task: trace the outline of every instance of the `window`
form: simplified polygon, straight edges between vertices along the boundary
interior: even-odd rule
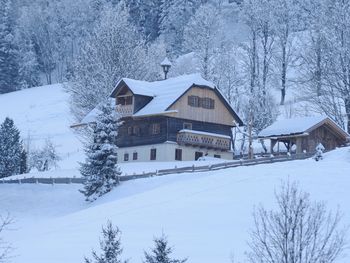
[[[214,105],[215,101],[212,99],[207,97],[203,97],[205,98],[202,98],[202,107],[208,109],[214,109]]]
[[[133,129],[133,135],[140,135],[140,127],[138,126],[134,126]]]
[[[124,161],[128,161],[129,159],[129,154],[128,153],[124,153]]]
[[[141,130],[139,126],[129,126],[127,131],[128,135],[140,135],[140,132]]]
[[[187,122],[183,123],[183,129],[193,130],[192,129],[192,123],[185,123]]]
[[[132,96],[119,96],[121,97],[117,97],[117,105],[131,105],[132,103]]]
[[[188,105],[189,105],[193,107],[200,107],[200,97],[191,95],[192,96],[188,96]]]
[[[133,127],[131,126],[129,126],[127,131],[128,135],[132,135],[133,131]]]
[[[181,161],[182,159],[182,149],[175,149],[175,160]]]
[[[150,160],[156,160],[156,149],[151,149],[150,152]]]
[[[139,153],[135,152],[133,154],[133,160],[137,160],[138,158],[138,154]]]
[[[221,158],[221,155],[215,154],[214,153],[214,158]]]
[[[127,96],[125,99],[125,105],[131,105],[132,103],[132,96]]]
[[[158,123],[154,123],[156,124],[151,124],[150,131],[151,134],[156,135],[154,134],[159,134],[160,132],[160,124]]]
[[[215,100],[208,97],[200,98],[201,97],[190,95],[192,96],[188,96],[188,105],[192,106],[193,107],[201,107],[207,109],[214,109],[215,105]]]

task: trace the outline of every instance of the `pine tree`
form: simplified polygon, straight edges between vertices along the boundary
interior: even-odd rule
[[[145,260],[144,263],[183,263],[187,261],[187,259],[172,259],[171,260],[170,255],[173,251],[173,247],[169,247],[167,238],[164,234],[159,238],[155,238],[154,240],[155,246],[152,250],[151,253],[144,252],[145,256]]]
[[[121,246],[120,235],[121,233],[118,227],[113,227],[112,223],[109,220],[106,227],[102,227],[103,240],[100,241],[100,247],[102,251],[102,255],[97,255],[97,254],[94,250],[92,253],[93,260],[86,258],[85,259],[85,263],[124,263],[128,262],[125,260],[121,260],[120,258],[123,250]]]
[[[13,5],[12,0],[0,0],[0,94],[9,92],[17,90],[18,83],[18,51],[14,39],[14,22],[12,18]]]
[[[168,0],[163,0],[161,7],[162,11],[159,16],[160,22],[160,32],[163,36],[166,43],[168,47],[168,51],[172,54],[178,55],[181,54],[184,37],[184,29],[186,25],[195,12],[197,8],[201,5],[201,0],[174,0],[166,1]]]
[[[9,176],[20,173],[21,156],[21,152],[23,148],[20,138],[20,134],[19,130],[15,126],[13,120],[7,117],[0,127],[0,178]]]
[[[29,172],[28,165],[28,155],[26,150],[24,149],[22,149],[20,159],[20,168],[19,172],[20,174],[24,174]]]
[[[117,165],[117,148],[116,143],[118,124],[118,118],[115,109],[112,107],[110,102],[102,104],[100,108],[101,112],[97,117],[96,124],[93,128],[93,131],[91,141],[86,147],[85,151],[87,156],[85,163],[81,164],[80,172],[86,180],[84,184],[84,189],[80,190],[85,196],[87,201],[92,201],[113,189],[119,182],[120,169]]]

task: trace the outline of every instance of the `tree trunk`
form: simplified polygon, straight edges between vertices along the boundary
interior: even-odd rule
[[[345,109],[347,117],[347,132],[350,133],[350,97],[349,97],[345,99],[344,98],[345,105]]]
[[[285,101],[286,89],[286,73],[287,69],[286,58],[286,48],[284,45],[282,53],[282,64],[281,81],[281,100],[280,105],[284,105]]]

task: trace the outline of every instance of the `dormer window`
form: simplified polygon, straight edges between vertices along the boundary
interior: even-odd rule
[[[128,96],[130,95],[126,96],[118,96],[117,99],[117,105],[131,105],[133,101],[132,96]]]

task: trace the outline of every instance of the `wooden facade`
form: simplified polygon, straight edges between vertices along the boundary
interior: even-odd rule
[[[235,126],[235,121],[234,117],[223,102],[218,96],[214,90],[202,87],[197,87],[195,86],[190,89],[169,108],[169,110],[177,110],[177,112],[172,115],[177,118],[188,119],[204,122],[218,123],[230,126]],[[202,100],[206,99],[210,99],[214,101],[213,108],[206,108],[201,105],[196,107],[188,105],[188,98],[191,96],[197,97]]]
[[[327,118],[323,121],[303,132],[287,135],[275,135],[268,137],[263,138],[266,139],[271,139],[270,152],[273,153],[280,150],[278,149],[274,149],[276,144],[283,142],[288,152],[294,153],[311,152],[316,152],[316,146],[321,143],[324,147],[326,151],[332,150],[338,147],[345,145],[349,139],[349,135],[338,126],[331,120]]]
[[[178,133],[182,130],[187,129],[191,129],[196,131],[200,131],[219,134],[232,137],[231,126],[185,119],[175,118],[167,116],[153,116],[151,117],[137,118],[127,117],[123,118],[123,124],[119,129],[118,133],[117,146],[120,147],[125,147],[163,143],[167,141],[176,142],[178,141]],[[159,133],[152,131],[152,125],[159,124]]]

